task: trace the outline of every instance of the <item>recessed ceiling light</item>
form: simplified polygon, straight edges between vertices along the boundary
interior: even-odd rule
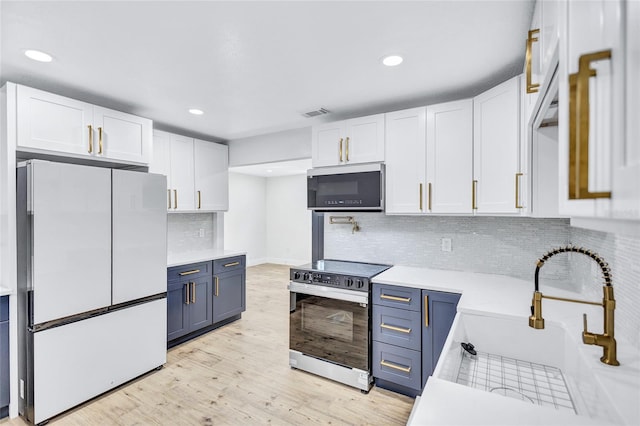
[[[382,61],[384,65],[389,66],[396,66],[402,63],[404,59],[400,56],[396,55],[390,55],[385,57],[384,57]]]
[[[202,110],[194,108],[188,110],[189,112],[190,113],[194,115],[202,115],[205,113]]]
[[[270,169],[269,169],[265,171],[268,173],[272,173],[274,171]]]
[[[44,52],[36,50],[27,50],[24,52],[27,57],[33,60],[41,62],[50,62],[53,60],[52,56]]]

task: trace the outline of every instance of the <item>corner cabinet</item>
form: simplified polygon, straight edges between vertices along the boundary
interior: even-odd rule
[[[432,373],[439,357],[456,314],[456,306],[461,295],[457,294],[397,286],[384,285],[374,283],[372,289],[372,372],[377,386],[408,395],[413,397],[420,394],[428,378]]]
[[[9,356],[9,313],[8,308],[9,296],[2,296],[0,299],[0,418],[8,416],[8,408],[10,401]]]
[[[638,29],[640,10],[636,2],[611,1],[563,2],[560,9],[559,122],[559,185],[561,213],[577,218],[616,219],[637,221],[640,217],[640,163],[638,106],[640,89],[637,76],[640,71]]]
[[[169,347],[173,346],[212,330],[240,318],[246,307],[246,263],[244,255],[173,267],[167,269],[167,341]]]
[[[523,186],[524,173],[521,172],[520,163],[521,150],[520,141],[520,76],[511,79],[475,97],[473,105],[474,115],[473,182],[469,182],[472,187],[473,209],[476,214],[498,214],[521,215],[524,210],[520,190]]]
[[[385,138],[384,127],[385,121],[384,114],[374,115],[314,126],[312,130],[312,167],[333,166],[373,162],[381,162],[385,160]]]
[[[186,137],[161,131],[154,131],[153,137],[154,155],[149,167],[149,172],[167,175],[167,207],[169,212],[228,211],[228,147],[224,145]]]
[[[147,165],[151,159],[152,141],[152,120],[101,107],[17,84],[17,151],[21,152],[106,161],[140,165]]]

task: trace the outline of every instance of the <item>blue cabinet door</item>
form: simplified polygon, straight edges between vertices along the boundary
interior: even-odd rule
[[[243,267],[233,271],[216,274],[214,278],[213,313],[213,322],[215,323],[239,314],[245,310],[246,306],[246,271]]]
[[[212,313],[212,282],[211,275],[190,280],[187,284],[189,291],[189,331],[194,331],[213,324]]]
[[[189,333],[189,306],[187,300],[189,294],[186,282],[178,280],[168,281],[167,294],[167,341],[170,341]]]
[[[422,290],[423,315],[422,328],[422,388],[426,383],[428,377],[432,374],[450,330],[452,324],[456,314],[460,294],[442,292],[426,290]]]
[[[0,418],[4,417],[8,415],[8,406],[10,401],[9,386],[9,332],[8,309],[8,296],[0,297]]]

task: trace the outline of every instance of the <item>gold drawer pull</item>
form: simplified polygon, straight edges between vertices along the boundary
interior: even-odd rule
[[[102,155],[103,153],[103,131],[102,127],[98,127],[99,135],[99,150],[98,154]]]
[[[425,327],[429,327],[429,304],[428,295],[425,295],[424,299]]]
[[[339,145],[339,161],[342,162],[343,162],[343,138],[340,138]]]
[[[224,265],[224,267],[229,267],[236,266],[240,264],[241,263],[237,261],[235,262],[229,263]]]
[[[349,137],[346,137],[346,162],[350,161],[349,160]]]
[[[432,211],[432,185],[429,181],[428,186],[428,210],[431,211]]]
[[[193,274],[198,273],[201,271],[198,269],[195,270],[187,271],[179,273],[180,276],[190,275]]]
[[[380,361],[380,365],[390,368],[405,372],[406,373],[410,373],[411,369],[411,367],[405,367],[391,363],[385,360]]]
[[[218,276],[215,276],[215,283],[214,296],[219,296],[219,280]]]
[[[89,139],[88,153],[93,153],[93,130],[92,125],[88,125]]]
[[[419,210],[422,211],[423,209],[423,185],[421,182],[419,185]]]
[[[524,173],[516,173],[515,176],[515,208],[518,209],[524,208],[520,203],[520,177],[522,177]]]
[[[405,328],[389,325],[381,322],[380,327],[387,329],[404,333],[408,334],[411,333],[411,328]]]
[[[478,181],[477,180],[473,180],[472,183],[472,210],[476,210],[478,209],[477,204],[477,185]]]
[[[189,303],[190,305],[190,293],[191,289],[190,282],[183,285],[183,289],[185,289],[185,299],[184,303],[188,305]]]
[[[538,42],[538,37],[533,37],[541,31],[538,29],[528,30],[528,35],[526,47],[525,63],[526,63],[526,94],[537,93],[539,90],[539,83],[532,83],[532,46],[534,42]]]
[[[191,303],[195,304],[196,302],[196,285],[195,281],[190,283],[191,287]]]
[[[393,296],[385,294],[381,294],[380,297],[381,299],[385,299],[389,300],[402,302],[409,303],[411,302],[411,298],[409,296],[409,298]]]
[[[168,194],[168,209],[171,209],[171,190],[169,189],[167,190]]]
[[[197,198],[198,202],[197,205],[197,209],[201,209],[201,191],[198,190],[197,193]]]

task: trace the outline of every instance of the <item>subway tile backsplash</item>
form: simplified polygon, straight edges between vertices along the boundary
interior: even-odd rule
[[[194,214],[182,213],[174,213],[168,214],[167,223],[167,248],[169,255],[174,254],[187,252],[197,250],[211,249],[215,248],[214,221],[214,213],[198,213]],[[200,238],[200,230],[203,230],[204,236]]]

